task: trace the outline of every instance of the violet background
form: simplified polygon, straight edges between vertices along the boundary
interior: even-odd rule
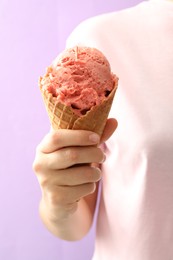
[[[73,29],[83,20],[87,18],[101,13],[118,10],[135,5],[142,1],[136,0],[111,0],[107,1],[99,0],[65,0],[61,1],[57,0],[0,0],[0,120],[0,229],[0,260],[90,260],[94,249],[94,226],[91,231],[82,241],[74,242],[68,242],[62,241],[52,235],[45,229],[40,220],[38,214],[38,205],[40,198],[40,188],[32,170],[32,163],[34,159],[35,152],[35,148],[42,138],[49,130],[49,121],[37,85],[38,77],[45,72],[45,68],[54,59],[57,54],[65,48],[65,40]]]

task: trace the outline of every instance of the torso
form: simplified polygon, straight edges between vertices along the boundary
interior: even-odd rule
[[[173,4],[171,9],[161,1],[152,0],[143,3],[134,8],[123,11],[102,16],[88,22],[88,35],[81,40],[83,44],[98,48],[106,55],[111,64],[112,71],[120,77],[120,83],[110,115],[118,119],[119,125],[117,130],[107,143],[107,159],[103,166],[102,192],[98,220],[94,260],[169,260],[173,259],[172,243],[173,239],[173,110],[172,106],[173,100]],[[93,22],[93,29],[89,28]]]

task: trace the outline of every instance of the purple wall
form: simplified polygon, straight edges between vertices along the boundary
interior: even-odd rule
[[[79,22],[88,17],[104,12],[122,9],[141,2],[140,0],[123,0],[125,1],[111,0],[107,1],[101,0],[63,0],[62,2],[58,0],[1,0],[0,5],[0,113],[1,122],[0,125],[0,259],[7,260],[90,260],[93,250],[94,230],[91,231],[86,238],[79,242],[68,243],[60,240],[52,236],[43,226],[38,215],[38,205],[40,197],[40,190],[36,178],[33,173],[32,166],[36,146],[49,129],[49,124],[48,120],[37,85],[38,77],[44,72],[45,68],[52,60],[65,46],[65,40],[71,31]]]

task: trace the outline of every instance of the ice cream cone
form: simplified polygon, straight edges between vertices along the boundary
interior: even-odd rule
[[[56,97],[53,97],[48,91],[41,88],[41,91],[43,98],[49,117],[52,127],[54,130],[61,129],[72,129],[89,130],[95,132],[101,136],[103,132],[113,100],[117,87],[117,82],[116,82],[114,87],[109,96],[104,99],[100,105],[96,105],[91,108],[85,115],[81,116],[79,116],[75,114],[70,106],[67,106],[57,101]]]

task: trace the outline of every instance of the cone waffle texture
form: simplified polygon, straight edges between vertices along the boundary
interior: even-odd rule
[[[103,132],[111,107],[113,100],[117,87],[116,83],[115,85],[108,97],[107,96],[103,102],[99,105],[94,106],[84,115],[79,117],[79,116],[75,114],[70,106],[67,106],[57,101],[56,97],[54,97],[46,90],[41,89],[41,91],[46,108],[46,109],[48,113],[51,124],[54,130],[61,129],[72,129],[89,130],[95,132],[101,136]]]

